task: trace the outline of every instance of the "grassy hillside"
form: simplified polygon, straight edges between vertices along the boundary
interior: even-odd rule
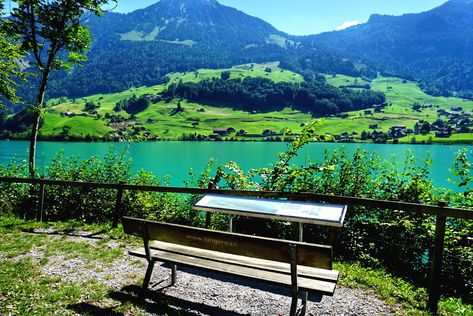
[[[279,62],[269,62],[271,63],[238,65],[228,69],[221,69],[217,70],[207,69],[200,69],[194,72],[180,73],[175,73],[168,76],[171,82],[177,82],[181,80],[184,82],[198,82],[205,79],[219,78],[222,72],[226,71],[230,71],[230,79],[233,79],[249,77],[264,77],[272,80],[275,82],[303,82],[302,76],[293,72],[279,68]]]
[[[306,123],[315,120],[309,115],[289,108],[276,112],[250,114],[250,113],[230,108],[228,104],[201,104],[176,99],[169,102],[158,100],[152,102],[150,106],[133,117],[124,111],[117,112],[113,109],[119,101],[135,97],[157,95],[173,83],[181,82],[198,82],[206,79],[219,78],[224,71],[230,72],[230,78],[263,77],[278,82],[303,82],[302,76],[293,72],[279,68],[279,63],[273,63],[239,65],[228,69],[201,69],[191,72],[170,74],[168,84],[147,87],[131,88],[123,92],[111,94],[100,94],[82,98],[72,99],[63,98],[49,100],[40,134],[44,137],[53,137],[75,136],[79,138],[111,136],[112,139],[123,138],[154,139],[189,139],[193,135],[211,135],[214,128],[232,128],[237,132],[244,129],[246,135],[229,134],[223,139],[262,139],[264,129],[274,132],[264,136],[281,137],[281,131],[288,129],[297,134]],[[326,75],[326,79],[329,84],[342,88],[347,87],[354,89],[369,88],[386,93],[388,106],[384,107],[380,113],[375,113],[374,108],[368,111],[355,111],[347,113],[345,117],[335,117],[317,118],[317,133],[330,140],[337,135],[348,133],[353,141],[360,141],[361,132],[374,132],[370,126],[376,125],[376,130],[387,133],[393,125],[405,125],[409,129],[414,129],[415,124],[422,120],[432,123],[439,119],[448,120],[448,117],[439,115],[438,111],[461,107],[467,113],[473,113],[473,102],[456,98],[435,97],[425,94],[416,83],[397,78],[380,77],[369,82],[365,79],[340,75]],[[399,138],[399,142],[473,143],[473,133],[454,134],[448,138],[436,138],[434,130],[425,135],[409,135]],[[99,105],[95,112],[85,111],[85,106],[89,101]],[[413,110],[414,102],[421,105],[421,109]],[[183,110],[173,114],[179,103]],[[113,124],[118,119],[119,123]]]
[[[350,112],[348,118],[325,118],[321,120],[318,126],[319,133],[330,133],[336,135],[346,132],[350,133],[355,132],[359,134],[364,131],[370,131],[369,125],[378,124],[377,130],[386,131],[393,125],[405,125],[409,128],[413,129],[415,124],[420,120],[424,120],[430,123],[434,123],[437,119],[448,120],[447,116],[440,116],[437,111],[440,110],[449,110],[456,107],[462,107],[464,111],[473,114],[473,101],[464,100],[459,98],[436,97],[428,95],[421,90],[415,82],[407,81],[399,78],[385,77],[379,77],[370,82],[366,81],[361,78],[352,77],[341,75],[332,76],[327,74],[326,78],[328,83],[338,87],[357,85],[369,84],[371,89],[384,92],[386,95],[387,101],[390,105],[384,108],[381,113],[376,113],[366,114],[365,111],[358,111]],[[454,134],[449,138],[436,138],[434,131],[426,135],[415,135],[418,141],[428,141],[431,137],[433,142],[444,143],[452,143],[456,142],[469,143],[473,143],[473,133],[459,134]],[[413,108],[413,104],[417,102],[425,107],[416,112]],[[400,142],[410,142],[414,135],[402,138],[401,137]]]
[[[101,137],[110,133],[122,137],[149,137],[156,136],[160,139],[177,139],[182,138],[184,134],[197,134],[208,135],[212,133],[214,128],[232,128],[236,131],[244,130],[248,135],[236,138],[236,133],[230,133],[226,138],[253,139],[261,139],[263,130],[269,130],[279,134],[283,130],[288,128],[294,132],[301,131],[301,125],[313,119],[310,115],[286,108],[282,111],[252,114],[216,104],[199,104],[177,99],[170,102],[161,101],[152,103],[146,110],[136,114],[136,118],[121,125],[112,127],[108,126],[110,120],[106,115],[116,115],[126,120],[131,116],[123,111],[115,112],[114,108],[118,101],[129,99],[133,96],[153,95],[162,91],[171,84],[177,82],[198,82],[205,79],[220,78],[222,72],[226,71],[230,72],[230,78],[259,77],[264,77],[277,82],[303,82],[302,76],[291,71],[280,69],[277,62],[272,63],[240,65],[227,69],[212,70],[203,68],[193,72],[169,74],[169,83],[163,85],[134,88],[118,93],[110,94],[100,94],[77,99],[52,99],[48,101],[48,108],[44,117],[44,123],[40,134],[46,137],[60,135],[67,132],[73,135],[84,137],[88,134]],[[100,105],[95,114],[90,114],[84,111],[86,102],[93,102]],[[184,111],[171,115],[179,102]]]

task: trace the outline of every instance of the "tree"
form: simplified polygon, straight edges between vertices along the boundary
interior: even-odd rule
[[[422,107],[422,106],[419,102],[415,102],[414,104],[413,102],[412,109],[415,111],[420,112]]]
[[[421,125],[419,129],[420,134],[426,135],[427,134],[430,132],[430,124],[428,122],[424,121],[420,123],[422,124]]]
[[[96,110],[96,109],[100,107],[92,101],[88,101],[85,103],[84,110],[84,111],[88,112],[92,112]]]
[[[116,0],[16,0],[17,7],[13,11],[8,23],[10,34],[18,37],[24,51],[31,55],[30,67],[38,74],[39,84],[35,101],[30,107],[33,118],[30,140],[29,161],[29,171],[30,177],[35,177],[35,164],[36,144],[39,128],[39,124],[44,102],[46,89],[48,84],[51,72],[69,68],[74,64],[78,64],[86,59],[85,53],[88,49],[91,42],[90,34],[88,28],[80,23],[85,15],[91,13],[98,15],[102,13],[102,7],[109,2],[116,2]]]
[[[16,41],[15,37],[9,36],[9,24],[4,21],[3,13],[4,7],[4,0],[0,0],[0,94],[9,101],[14,102],[19,102],[18,98],[16,94],[16,89],[17,84],[15,79],[24,79],[26,74],[21,71],[21,67],[19,60],[24,57],[20,45]],[[2,101],[0,97],[0,108],[2,105]]]
[[[221,78],[222,80],[226,80],[230,79],[231,74],[230,71],[223,71],[221,74]]]

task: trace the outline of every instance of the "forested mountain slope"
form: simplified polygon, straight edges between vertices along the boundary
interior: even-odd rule
[[[421,81],[422,87],[428,92],[435,95],[445,95],[456,94],[473,97],[473,0],[452,0],[432,10],[418,14],[407,14],[400,16],[394,16],[372,15],[368,22],[342,31],[329,32],[305,38],[312,46],[329,50],[374,64],[380,69]]]

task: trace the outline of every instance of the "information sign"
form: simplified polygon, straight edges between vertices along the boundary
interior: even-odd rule
[[[196,210],[246,216],[283,220],[287,220],[296,222],[317,224],[340,227],[343,226],[343,222],[346,214],[347,206],[343,205],[326,204],[286,200],[280,200],[260,198],[235,197],[230,196],[208,194],[199,200],[192,208]]]

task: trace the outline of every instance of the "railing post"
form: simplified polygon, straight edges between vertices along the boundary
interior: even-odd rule
[[[442,215],[436,215],[436,225],[434,245],[432,263],[430,279],[429,298],[427,306],[429,310],[433,315],[437,315],[438,309],[438,304],[440,297],[441,292],[442,266],[444,246],[444,241],[446,226],[446,216]],[[445,203],[439,202],[439,206],[445,206]]]
[[[229,218],[229,232],[233,232],[233,215],[230,215]]]
[[[302,242],[303,240],[303,223],[299,222],[294,222],[292,223],[293,231],[293,239],[296,241],[298,241]]]
[[[39,201],[39,221],[42,222],[43,220],[44,202],[45,188],[45,184],[42,182],[40,182]],[[44,176],[41,176],[41,180],[44,180]]]
[[[210,180],[207,187],[209,190],[216,189],[217,187],[216,182],[217,184],[220,178],[218,170],[214,179]],[[211,214],[210,212],[206,212],[205,224],[205,228],[210,228],[211,222]]]
[[[124,190],[122,187],[125,183],[121,181],[119,183],[119,187],[117,191],[115,207],[114,211],[113,216],[112,228],[116,228],[118,226],[118,222],[121,215],[121,207],[123,194]]]
[[[206,212],[205,228],[209,228],[211,223],[211,214],[210,212]]]

